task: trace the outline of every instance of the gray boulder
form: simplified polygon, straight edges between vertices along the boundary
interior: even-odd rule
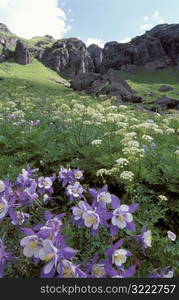
[[[96,73],[90,72],[86,72],[88,73],[81,73],[77,76],[74,77],[71,81],[71,87],[76,90],[85,90],[89,92],[91,92],[91,87],[93,83],[97,80],[101,80],[101,75]]]
[[[164,96],[166,97],[162,97],[156,100],[155,103],[155,104],[159,105],[162,109],[179,109],[179,99],[175,99],[168,97]]]
[[[33,63],[32,62],[32,60],[31,55],[27,47],[24,42],[23,42],[20,40],[18,40],[16,46],[14,54],[15,61],[19,64],[25,65]]]
[[[106,95],[108,98],[112,96],[115,96],[117,100],[118,105],[119,104],[123,102],[130,102],[137,103],[142,102],[142,99],[138,96],[135,93],[130,87],[125,80],[124,80],[119,76],[119,72],[115,70],[110,69],[106,74],[102,75],[101,75],[97,73],[91,73],[93,72],[82,74],[84,73],[82,73],[72,79],[71,83],[71,87],[74,89],[82,91],[82,90],[86,92],[87,93],[93,94],[96,96],[102,95]]]
[[[161,87],[160,85],[159,91],[162,92],[167,92],[173,90],[174,90],[174,88],[170,86],[166,85],[162,85]]]

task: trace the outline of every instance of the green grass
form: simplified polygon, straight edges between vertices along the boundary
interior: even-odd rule
[[[130,74],[122,72],[120,72],[120,75],[128,82],[132,89],[136,90],[137,91],[139,96],[141,96],[143,100],[147,103],[152,101],[164,95],[177,99],[179,99],[179,71],[174,67],[170,67],[170,68],[159,70],[154,71],[156,72],[150,72],[142,70],[137,72],[136,74]],[[169,85],[174,88],[174,90],[167,92],[161,93],[163,92],[159,92],[159,89],[161,85]],[[145,94],[150,92],[154,92],[155,96],[149,96]]]
[[[2,94],[14,97],[19,91],[20,88],[23,89],[20,93],[19,96],[23,98],[27,96],[38,97],[59,96],[57,95],[72,91],[69,89],[65,88],[63,84],[56,83],[55,80],[63,80],[58,74],[51,70],[47,68],[42,64],[33,58],[33,63],[29,65],[24,66],[14,63],[9,63],[7,62],[0,64],[0,84],[1,98]]]

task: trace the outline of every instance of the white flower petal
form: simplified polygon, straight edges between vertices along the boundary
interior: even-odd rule
[[[128,222],[132,222],[133,218],[133,217],[131,213],[126,213],[125,216],[126,221]]]
[[[46,265],[44,269],[44,273],[46,274],[50,273],[50,272],[52,269],[54,265],[54,259],[52,260]]]

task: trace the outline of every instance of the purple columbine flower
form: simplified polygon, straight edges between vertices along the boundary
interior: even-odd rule
[[[44,194],[47,190],[49,193],[53,193],[53,189],[52,186],[55,179],[54,177],[42,177],[38,178],[38,187],[41,194]]]
[[[117,271],[113,269],[110,274],[108,273],[110,275],[111,275],[112,278],[129,278],[133,276],[134,276],[134,275],[136,272],[136,265],[132,265],[132,266],[125,270],[124,267],[120,268],[120,271]]]
[[[79,265],[76,265],[74,264],[70,261],[66,259],[64,259],[60,261],[57,267],[57,270],[59,274],[58,278],[86,278],[87,276],[79,267]]]
[[[38,235],[35,234],[24,237],[20,242],[20,244],[23,248],[23,254],[27,257],[32,257],[39,258],[39,252],[42,247],[42,242],[39,238]]]
[[[9,207],[8,201],[3,197],[0,197],[0,221],[7,215]]]
[[[130,256],[129,253],[129,251],[125,249],[121,249],[123,248],[114,250],[113,254],[112,255],[112,264],[113,264],[118,267],[121,267],[126,261],[128,256]]]
[[[147,230],[147,226],[145,224],[141,231],[141,234],[139,235],[135,235],[131,237],[135,238],[139,239],[139,240],[141,243],[142,250],[145,255],[145,249],[149,247],[152,247],[152,235],[151,230]]]
[[[114,210],[113,213],[113,215],[111,221],[112,225],[110,227],[111,234],[113,235],[117,234],[118,230],[126,228],[132,231],[135,231],[135,225],[133,221],[133,218],[132,213],[134,213],[137,209],[139,204],[135,203],[129,206],[127,205],[122,205]]]
[[[157,145],[154,143],[152,143],[151,146],[152,149],[156,149]]]
[[[37,200],[39,197],[37,193],[36,194],[37,186],[37,182],[36,184],[35,180],[31,180],[30,185],[31,186],[26,187],[23,192],[22,191],[19,195],[19,203],[23,206],[31,206],[33,202]]]
[[[78,167],[78,169],[73,170],[74,181],[78,180],[82,180],[84,178],[83,175],[84,171],[81,171]]]
[[[17,184],[21,184],[23,187],[30,184],[30,183],[33,178],[34,174],[38,169],[33,169],[29,168],[26,170],[27,169],[22,169],[22,174],[19,175],[17,179]]]
[[[5,251],[5,247],[3,243],[2,239],[0,239],[0,278],[3,278],[4,276],[4,271],[5,265],[7,261],[14,261],[16,258],[11,254],[13,253],[7,252]]]
[[[106,263],[105,268],[107,273],[110,273],[112,268],[112,265],[114,265],[117,267],[121,267],[126,262],[127,258],[127,257],[132,255],[131,252],[126,249],[120,247],[123,245],[124,241],[123,239],[118,241],[113,245],[113,246],[108,249],[107,250],[105,254],[106,256]]]
[[[4,181],[0,180],[0,193],[4,192],[5,190],[5,186],[6,186]]]
[[[94,189],[89,189],[89,192],[94,199],[94,206],[96,206],[107,207],[105,206],[111,204],[113,208],[116,208],[120,206],[120,200],[117,196],[113,195],[108,192],[108,187],[106,184],[103,188],[98,190]]]
[[[72,207],[72,210],[74,223],[79,225],[80,226],[85,226],[84,221],[84,216],[83,218],[84,213],[88,210],[91,210],[91,208],[89,204],[85,201],[80,201],[77,206]]]
[[[58,178],[60,183],[61,182],[62,182],[62,186],[64,187],[68,185],[68,184],[73,185],[76,181],[84,179],[83,178],[83,170],[82,172],[79,168],[74,170],[63,168],[65,167],[61,167]]]
[[[11,213],[11,219],[12,219],[11,223],[14,225],[21,225],[29,220],[30,215],[28,213],[24,213],[20,211],[14,211],[14,213],[13,217]]]
[[[53,244],[51,240],[47,239],[42,241],[42,247],[39,251],[39,257],[41,260],[46,262],[46,264],[43,271],[45,275],[46,274],[48,274],[53,270],[51,269],[56,268],[58,261],[58,250]]]
[[[45,217],[46,223],[35,227],[36,230],[39,230],[38,234],[39,238],[46,239],[50,239],[55,242],[61,230],[61,228],[63,224],[61,220],[65,215],[65,213],[57,215],[58,216],[53,216],[53,214],[48,211],[45,212]]]
[[[61,167],[61,168],[58,175],[59,182],[62,182],[62,186],[64,187],[66,186],[74,180],[72,180],[73,176],[73,171],[71,169],[67,169],[63,167]]]
[[[78,182],[76,182],[73,184],[68,185],[66,189],[66,193],[69,198],[69,199],[72,203],[75,199],[81,198],[84,198],[83,194],[82,196],[83,190],[84,192],[82,185]]]
[[[96,253],[92,260],[89,264],[87,271],[88,278],[102,278],[106,277],[105,263],[104,261],[99,261],[97,264],[97,261],[99,257],[98,253],[97,255]]]
[[[100,218],[98,214],[97,214],[95,210],[86,210],[88,211],[84,212],[83,217],[85,226],[89,228],[91,228],[95,231],[97,230],[100,224]]]
[[[160,273],[155,272],[148,277],[150,278],[173,278],[174,273],[173,269],[169,266],[165,267]]]

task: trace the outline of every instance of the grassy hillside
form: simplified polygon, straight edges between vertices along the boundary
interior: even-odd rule
[[[57,96],[70,92],[70,89],[64,88],[63,82],[67,84],[69,83],[62,78],[56,73],[49,69],[39,62],[33,58],[33,63],[29,65],[24,66],[14,63],[9,63],[7,62],[0,64],[0,101],[7,101],[7,98],[12,99],[11,100],[18,97],[21,101],[27,97],[32,97],[32,99],[37,98],[45,98]]]
[[[164,95],[177,99],[179,99],[179,71],[175,68],[177,67],[172,67],[170,68],[159,70],[154,71],[156,72],[149,72],[144,70],[140,71],[139,71],[135,74],[129,74],[122,72],[120,72],[120,74],[129,84],[134,90],[138,91],[138,93],[145,101],[147,103]],[[163,85],[168,85],[174,88],[174,90],[166,92],[159,92],[159,88]],[[152,92],[154,95],[150,95],[148,94]]]

